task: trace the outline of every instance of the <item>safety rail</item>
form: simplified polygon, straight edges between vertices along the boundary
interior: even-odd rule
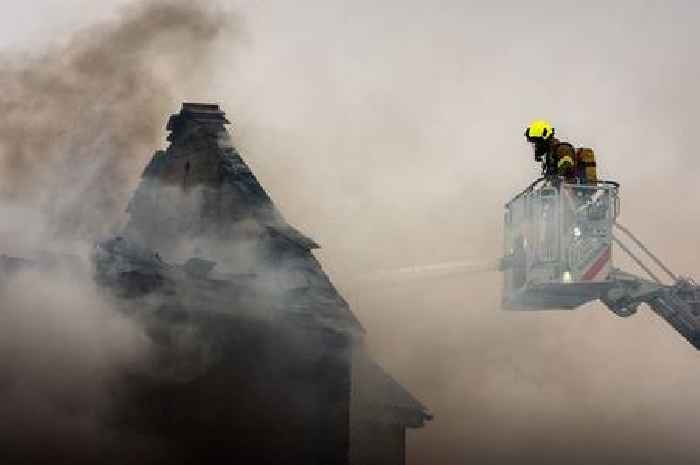
[[[625,234],[643,251],[653,260],[656,265],[660,268],[671,278],[674,283],[678,281],[678,276],[674,273],[655,255],[651,251],[627,228],[617,222],[613,225]],[[623,245],[619,239],[615,237],[614,239],[629,256],[657,282],[661,284],[661,280],[657,277],[635,256]]]
[[[565,178],[555,177],[541,177],[533,182],[525,189],[519,193],[508,202],[504,207],[508,208],[515,202],[521,198],[534,191],[539,184],[547,181],[555,185],[566,185],[586,187],[607,186],[612,186],[619,190],[620,184],[614,181],[604,180],[600,180],[588,183],[574,183],[566,182]]]
[[[612,181],[598,181],[594,183],[569,183],[557,176],[536,180],[506,204],[504,223],[504,257],[501,268],[504,273],[503,307],[514,310],[546,310],[573,309],[593,300],[599,300],[618,316],[627,317],[635,314],[640,306],[645,304],[691,343],[696,349],[700,350],[700,286],[692,279],[675,273],[636,236],[626,227],[617,222],[619,211],[619,183]],[[626,272],[613,266],[612,252],[615,247],[630,257],[649,278]]]

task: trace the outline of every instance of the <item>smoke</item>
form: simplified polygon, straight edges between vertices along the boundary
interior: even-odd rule
[[[163,116],[174,111],[173,97],[182,82],[161,77],[174,68],[185,81],[197,70],[208,75],[206,95],[219,97],[234,123],[234,142],[287,218],[325,246],[318,255],[368,331],[369,343],[385,367],[433,410],[436,419],[423,430],[409,434],[409,463],[693,463],[697,455],[698,353],[649,311],[622,321],[595,304],[573,312],[509,313],[500,310],[500,278],[497,273],[459,276],[385,289],[352,287],[363,272],[471,259],[478,263],[501,256],[502,204],[538,174],[522,135],[527,120],[544,117],[553,120],[562,139],[596,148],[602,175],[622,182],[623,221],[680,274],[697,274],[698,188],[693,121],[698,103],[696,54],[698,11],[693,3],[680,0],[656,4],[641,2],[594,3],[540,2],[537,7],[508,1],[476,5],[463,2],[306,2],[304,8],[282,2],[253,2],[240,6],[251,45],[236,55],[219,54],[209,61],[207,46],[226,21],[181,3],[148,3],[127,13],[121,21],[84,32],[65,46],[29,61],[6,57],[2,72],[4,121],[0,121],[4,196],[43,207],[51,233],[93,235],[110,230],[160,134]],[[152,14],[161,7],[172,15]]]
[[[502,255],[503,204],[539,174],[522,134],[527,121],[543,117],[553,121],[561,139],[596,148],[601,176],[622,182],[622,220],[679,274],[697,274],[698,189],[692,121],[699,97],[694,43],[698,40],[698,8],[682,0],[661,5],[622,1],[615,6],[546,1],[535,7],[509,2],[482,3],[358,2],[315,2],[302,12],[281,3],[247,6],[243,11],[253,44],[240,58],[236,78],[218,84],[235,127],[234,142],[288,219],[324,246],[318,255],[368,331],[368,343],[383,365],[432,410],[436,418],[425,429],[409,433],[409,463],[693,463],[696,455],[698,356],[685,340],[648,310],[623,321],[596,303],[572,312],[511,313],[500,310],[501,277],[496,273],[461,275],[385,287],[356,285],[367,270],[389,270],[462,260],[489,261]],[[635,270],[617,254],[617,265]]]
[[[144,369],[149,344],[143,332],[136,323],[120,315],[92,285],[90,273],[67,263],[59,263],[51,270],[27,270],[3,279],[3,302],[0,314],[0,392],[4,400],[0,412],[4,420],[0,432],[0,448],[10,463],[40,463],[48,457],[71,457],[75,459],[98,460],[110,433],[105,424],[111,402],[112,387],[124,371],[137,372]]]
[[[41,264],[14,275],[0,275],[3,296],[0,312],[0,390],[2,398],[0,444],[4,461],[13,463],[59,463],[67,457],[93,463],[111,460],[101,455],[107,445],[125,452],[139,443],[116,438],[106,422],[112,405],[115,385],[126,372],[135,373],[148,367],[151,347],[141,325],[117,311],[111,300],[96,288],[86,258],[96,239],[116,231],[125,220],[125,208],[143,167],[155,148],[161,144],[164,116],[176,109],[188,86],[199,82],[198,66],[207,70],[211,51],[224,34],[235,30],[236,19],[215,8],[178,0],[158,0],[127,7],[112,20],[86,28],[40,52],[25,55],[5,50],[0,56],[0,211],[0,253],[36,259]],[[77,253],[74,257],[57,257],[55,251]]]
[[[228,26],[233,27],[232,18],[211,7],[199,7],[183,0],[143,2],[125,9],[119,19],[80,30],[66,42],[29,57],[6,54],[1,57],[0,83],[3,89],[0,100],[3,117],[0,121],[0,165],[2,169],[2,186],[0,193],[6,202],[19,202],[41,210],[47,220],[46,237],[69,237],[89,240],[112,231],[124,217],[123,212],[130,192],[149,154],[161,141],[163,130],[163,116],[174,108],[181,92],[188,82],[197,82],[197,68],[207,69],[208,51]]]

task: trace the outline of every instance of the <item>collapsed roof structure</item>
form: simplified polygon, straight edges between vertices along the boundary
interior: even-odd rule
[[[170,147],[154,154],[128,207],[130,219],[122,234],[98,245],[95,257],[98,282],[118,296],[122,310],[143,322],[157,349],[157,368],[152,373],[130,376],[129,387],[123,391],[112,421],[125,431],[140,430],[145,436],[165,445],[187,464],[225,460],[238,463],[404,464],[406,428],[418,428],[432,418],[427,408],[384,371],[364,350],[364,330],[311,252],[320,246],[287,223],[231,142],[225,127],[229,122],[218,105],[187,103],[168,121]]]

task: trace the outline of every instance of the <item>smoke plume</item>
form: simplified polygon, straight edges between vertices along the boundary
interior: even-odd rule
[[[6,463],[61,463],[62,458],[102,464],[112,459],[101,455],[107,446],[125,453],[139,447],[138,440],[113,437],[107,422],[116,383],[122,374],[147,369],[150,345],[141,325],[118,312],[108,297],[94,286],[92,272],[84,261],[95,240],[115,231],[123,222],[128,199],[148,158],[162,144],[164,118],[178,106],[183,88],[200,76],[193,70],[208,67],[209,51],[235,21],[212,7],[196,6],[184,0],[147,1],[123,10],[115,19],[77,32],[68,39],[29,57],[5,50],[0,56],[0,200],[0,253],[30,258],[52,266],[34,266],[12,277],[3,275],[0,314],[0,395],[3,399],[1,410],[0,449]],[[78,253],[76,257],[56,256],[56,251]],[[147,444],[143,450],[154,451],[154,444]]]
[[[12,201],[40,209],[47,220],[47,237],[76,237],[88,240],[111,231],[122,219],[129,192],[149,155],[161,143],[164,117],[178,104],[177,86],[196,78],[198,68],[207,69],[208,50],[233,19],[214,9],[196,6],[184,0],[141,2],[124,10],[118,20],[93,26],[78,32],[66,42],[29,57],[6,54],[1,57],[0,84],[3,89],[0,98],[3,117],[0,121],[0,165],[2,169],[2,185],[0,192],[6,203]]]

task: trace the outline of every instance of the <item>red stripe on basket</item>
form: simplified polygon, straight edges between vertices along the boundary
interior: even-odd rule
[[[596,277],[598,274],[609,260],[610,258],[610,247],[606,247],[594,264],[588,270],[583,276],[582,279],[584,281],[589,281]]]

